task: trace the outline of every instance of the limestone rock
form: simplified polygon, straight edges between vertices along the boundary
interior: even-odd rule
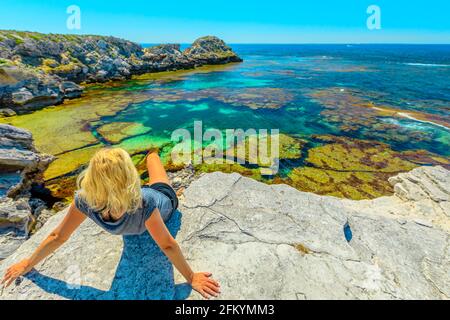
[[[60,88],[64,93],[64,97],[70,99],[76,98],[80,97],[83,91],[83,87],[82,87],[78,85],[73,82],[69,81],[65,81],[61,83]]]
[[[22,243],[26,241],[28,235],[30,224],[33,220],[31,209],[25,198],[18,201],[14,201],[10,198],[0,197],[0,260],[4,259],[17,249]]]
[[[13,65],[0,66],[0,104],[18,113],[23,113],[32,111],[43,107],[49,105],[61,103],[65,96],[60,87],[60,79],[51,75],[47,75],[34,68],[29,67],[20,62],[17,62]],[[3,74],[3,82],[1,76]],[[0,51],[2,49],[0,44]]]
[[[0,179],[4,181],[10,180],[11,174],[20,172],[21,176],[21,182],[15,185],[10,185],[11,188],[8,193],[10,197],[15,197],[22,193],[26,193],[33,183],[37,182],[43,173],[54,158],[49,155],[41,154],[34,148],[32,135],[29,131],[4,124],[0,124]]]
[[[186,49],[184,53],[196,61],[202,64],[220,64],[232,62],[240,62],[243,60],[234,53],[230,47],[226,45],[224,41],[216,37],[212,36],[207,36],[198,39],[194,42],[190,48]]]
[[[442,167],[437,167],[430,170],[425,169],[427,168],[419,168],[407,173],[403,173],[390,179],[390,183],[394,185],[394,189],[397,196],[405,200],[419,201],[425,199],[430,199],[436,202],[446,202],[450,201],[450,186],[448,178],[448,171]]]
[[[35,226],[32,228],[35,230],[39,230],[48,220],[50,218],[55,215],[55,211],[46,209],[47,208],[41,208],[41,210],[37,216]]]
[[[2,197],[6,196],[8,192],[12,185],[13,186],[18,185],[21,181],[22,179],[21,174],[18,170],[17,172],[6,172],[0,173],[0,197]]]
[[[194,181],[195,177],[195,170],[192,164],[188,165],[182,169],[174,172],[168,172],[168,176],[172,186],[176,191],[181,189],[185,189]]]
[[[0,147],[9,147],[26,148],[31,149],[33,141],[32,139],[32,135],[29,131],[12,126],[3,124],[0,124]]]
[[[4,108],[0,109],[0,117],[11,117],[16,115],[16,112],[14,110],[7,108]]]
[[[179,210],[168,223],[168,228],[176,238],[193,269],[197,271],[210,271],[221,284],[222,299],[448,299],[450,295],[450,245],[449,232],[434,224],[426,226],[406,217],[378,213],[388,201],[392,210],[403,210],[405,205],[414,205],[408,197],[402,199],[395,195],[386,200],[352,201],[300,192],[286,185],[266,185],[236,174],[210,173],[193,182],[185,192]],[[147,234],[123,238],[105,233],[88,219],[61,248],[15,285],[0,292],[1,299],[201,299],[200,295],[191,292],[178,272],[173,277],[171,265]],[[40,242],[64,218],[64,212],[54,216],[33,236],[12,255],[0,264],[0,275],[11,264],[31,254]],[[409,181],[418,175],[426,175],[446,185],[450,182],[449,173],[439,168],[423,168],[421,172],[414,171],[402,177]],[[429,194],[430,199],[442,199],[441,192],[436,196]],[[426,190],[438,190],[424,183]]]
[[[39,214],[43,209],[43,201],[38,199],[30,198],[30,191],[33,185],[39,184],[43,173],[53,159],[52,156],[41,154],[36,150],[33,144],[33,137],[29,131],[0,123],[0,259],[6,258],[10,254],[27,239],[31,224],[34,220],[33,214]]]
[[[164,44],[144,49],[144,53],[143,60],[149,63],[149,67],[154,71],[159,71],[183,69],[195,68],[195,61],[191,59],[180,51],[180,45],[176,44]]]
[[[394,197],[383,197],[369,201],[365,200],[357,202],[342,200],[349,207],[375,215],[384,216],[401,219],[418,223],[423,226],[432,226],[450,232],[450,171],[440,166],[434,167],[419,167],[407,173],[402,173],[388,180],[394,187]]]
[[[34,151],[32,146],[33,142],[31,132],[8,125],[0,124],[0,171],[8,171],[21,170],[29,166],[35,165],[38,160],[38,156]]]
[[[27,150],[7,149],[0,149],[0,165],[3,167],[21,169],[29,166],[37,162],[38,159],[35,153]]]

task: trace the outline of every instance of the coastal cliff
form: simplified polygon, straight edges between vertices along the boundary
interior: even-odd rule
[[[180,45],[168,44],[145,48],[133,42],[113,37],[84,35],[40,34],[35,32],[7,31],[0,31],[0,106],[2,115],[10,115],[16,113],[24,113],[47,106],[61,103],[65,99],[80,97],[84,88],[78,84],[101,82],[126,79],[132,76],[146,73],[193,68],[208,64],[221,64],[243,61],[222,40],[212,36],[203,37],[195,41],[190,48],[181,52]]]
[[[192,267],[199,271],[210,271],[221,284],[221,299],[448,299],[450,295],[450,245],[449,231],[450,207],[450,172],[442,167],[420,167],[391,179],[395,191],[394,195],[373,200],[355,201],[301,192],[286,185],[267,185],[236,174],[212,173],[204,175],[190,185],[184,193],[179,210],[168,223],[168,227],[179,243]],[[148,235],[124,238],[107,234],[88,219],[65,245],[47,259],[28,275],[0,292],[1,299],[201,299],[199,295],[192,292],[178,273],[173,276],[171,265]],[[65,217],[63,212],[50,219],[46,225],[12,255],[0,264],[0,275],[11,264],[31,254],[38,244]]]

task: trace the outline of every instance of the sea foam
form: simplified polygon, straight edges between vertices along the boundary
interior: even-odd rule
[[[418,63],[404,63],[402,64],[412,66],[429,67],[450,67],[450,65],[444,64],[434,64]]]

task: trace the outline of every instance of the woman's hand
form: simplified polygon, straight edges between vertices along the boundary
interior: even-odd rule
[[[212,274],[208,272],[202,272],[198,273],[193,273],[192,279],[190,283],[193,289],[202,295],[205,298],[209,300],[210,296],[217,297],[220,292],[220,286],[218,282],[211,278]]]
[[[25,259],[8,268],[6,272],[2,281],[2,284],[5,284],[5,287],[7,287],[14,281],[21,276],[24,275],[30,271],[31,271],[32,267],[30,263],[29,259]]]

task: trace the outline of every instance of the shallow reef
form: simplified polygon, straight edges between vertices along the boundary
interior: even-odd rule
[[[431,139],[427,134],[418,130],[414,132],[403,130],[399,124],[394,122],[384,122],[379,120],[385,118],[407,119],[428,122],[444,128],[450,129],[450,122],[448,117],[412,110],[403,110],[391,105],[373,102],[378,100],[382,100],[382,94],[375,92],[364,93],[355,89],[333,87],[331,88],[317,90],[309,93],[308,96],[320,103],[325,109],[320,113],[328,121],[334,123],[338,123],[343,131],[350,132],[363,129],[372,131],[380,137],[384,135],[392,139],[407,139],[424,140]],[[403,136],[408,134],[408,138]]]
[[[387,144],[378,142],[331,136],[313,136],[315,140],[324,144],[308,150],[308,154],[305,160],[305,165],[294,169],[288,174],[288,178],[278,181],[291,185],[300,190],[321,194],[358,200],[378,197],[393,194],[392,185],[388,182],[388,178],[402,172],[409,171],[420,165],[439,165],[448,166],[448,160],[437,156],[423,150],[402,152],[393,151]]]
[[[227,89],[227,90],[212,88],[205,89],[201,88],[196,90],[185,90],[185,88],[178,89],[168,88],[150,88],[146,91],[151,94],[151,100],[157,102],[167,102],[186,101],[193,102],[208,99],[212,99],[232,106],[241,107],[241,106],[253,109],[278,109],[289,103],[294,99],[294,95],[288,91],[280,88],[255,87],[253,88]]]
[[[134,136],[148,134],[151,130],[151,129],[139,123],[127,122],[114,122],[105,124],[97,128],[97,132],[101,135],[103,139],[109,143],[114,144],[118,143],[130,136]]]
[[[167,171],[173,172],[182,170],[187,163],[179,163],[176,156],[172,159],[171,153],[175,144],[171,139],[172,130],[183,128],[192,133],[194,121],[203,120],[205,129],[216,128],[222,132],[230,128],[279,128],[279,154],[268,151],[268,159],[258,158],[257,149],[249,147],[249,137],[233,146],[225,145],[224,157],[235,156],[239,163],[210,162],[201,164],[193,163],[197,173],[218,171],[235,172],[271,184],[287,184],[304,191],[353,199],[367,199],[392,194],[393,190],[387,179],[392,176],[419,166],[440,165],[449,168],[448,146],[450,138],[445,108],[439,108],[441,101],[436,99],[429,102],[438,111],[432,115],[419,105],[428,101],[424,100],[416,105],[406,98],[398,99],[398,104],[406,105],[404,109],[375,90],[365,90],[349,87],[329,87],[321,83],[316,87],[306,87],[312,77],[318,81],[327,76],[327,66],[331,68],[329,77],[348,76],[357,72],[376,74],[376,70],[349,63],[340,66],[338,61],[321,57],[309,60],[293,59],[283,64],[279,60],[251,61],[246,63],[217,66],[206,66],[192,70],[169,71],[139,75],[128,80],[86,85],[82,97],[28,114],[0,118],[0,122],[28,129],[33,133],[37,147],[40,151],[54,155],[56,159],[45,173],[46,186],[56,198],[70,200],[75,188],[75,178],[97,150],[106,146],[120,146],[130,153],[144,183],[148,178],[144,157],[149,149],[159,149]],[[194,144],[188,146],[193,160],[203,154],[208,161],[214,158],[206,144]],[[45,61],[45,65],[54,65],[53,61]],[[290,66],[298,68],[289,71]]]

